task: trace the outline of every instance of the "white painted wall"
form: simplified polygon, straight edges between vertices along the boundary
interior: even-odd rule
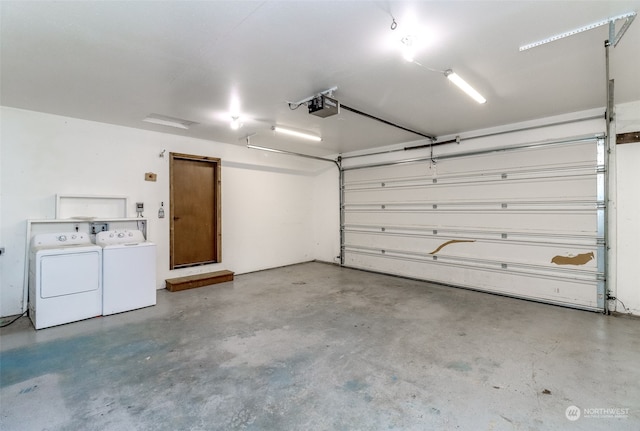
[[[315,255],[319,256],[323,256],[322,260],[339,264],[340,243],[339,236],[340,227],[339,192],[339,174],[337,166],[333,166],[329,165],[324,171],[317,176],[314,189],[314,199],[313,216],[314,224],[323,228],[316,229],[314,241]]]
[[[613,245],[616,257],[615,278],[615,290],[612,289],[612,294],[622,301],[628,310],[624,310],[621,303],[617,302],[614,309],[619,312],[629,312],[640,316],[640,192],[638,188],[640,184],[640,142],[630,144],[616,145],[612,150],[612,157],[615,164],[615,178],[616,190],[612,198],[612,204],[615,211],[615,235],[616,241]],[[615,126],[615,134],[640,131],[640,101],[631,103],[616,105]]]
[[[129,197],[129,216],[135,216],[135,201],[145,202],[149,238],[158,244],[157,272],[158,288],[162,288],[167,278],[227,268],[238,274],[312,260],[333,261],[339,250],[337,169],[327,163],[253,150],[240,146],[183,137],[4,107],[0,109],[1,131],[0,246],[6,247],[6,254],[0,258],[0,315],[5,316],[21,313],[22,309],[27,219],[55,219],[55,194],[125,195]],[[223,242],[223,263],[169,271],[169,152],[175,152],[222,158]],[[157,182],[144,181],[144,172],[157,172]],[[161,201],[165,203],[166,218],[158,220],[157,213]],[[162,150],[166,150],[164,159],[158,156]]]

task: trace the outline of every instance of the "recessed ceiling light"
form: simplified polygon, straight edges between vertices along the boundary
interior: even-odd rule
[[[147,116],[143,121],[156,124],[178,128],[183,129],[189,129],[190,126],[198,123],[191,121],[152,113]]]

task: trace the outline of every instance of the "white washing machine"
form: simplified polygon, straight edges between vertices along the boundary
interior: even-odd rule
[[[154,243],[146,241],[141,231],[137,230],[113,230],[96,233],[96,244],[103,247],[103,292],[102,315],[109,315],[154,305],[156,304],[156,247]]]
[[[39,234],[32,237],[29,266],[29,316],[36,329],[40,329],[102,315],[102,248],[92,243],[88,234],[75,232],[57,233]]]

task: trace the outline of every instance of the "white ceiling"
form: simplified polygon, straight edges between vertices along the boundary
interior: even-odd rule
[[[304,106],[292,111],[286,102],[295,102],[337,85],[334,97],[344,104],[428,135],[439,136],[605,106],[605,26],[520,53],[518,46],[640,8],[640,0],[624,1],[296,1],[34,2],[1,0],[1,77],[0,98],[1,105],[241,145],[245,144],[244,136],[255,133],[252,144],[317,155],[341,153],[417,140],[421,137],[343,110],[341,114],[323,119],[309,114]],[[611,76],[616,80],[616,103],[640,99],[640,19],[635,20],[617,47],[611,50]],[[488,99],[487,104],[478,105],[440,74],[427,70],[452,68]],[[423,46],[414,58],[425,67],[402,60],[400,40],[414,20],[418,27],[412,33],[422,35]],[[311,144],[274,135],[270,127],[277,124],[322,135],[323,142]],[[141,122],[150,112],[198,122],[187,131]],[[239,101],[243,127],[236,132],[229,128],[231,101],[234,94]],[[399,25],[391,31],[392,15]]]

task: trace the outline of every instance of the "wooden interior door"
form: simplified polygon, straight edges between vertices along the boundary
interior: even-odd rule
[[[171,216],[170,231],[170,269],[220,262],[222,257],[221,252],[221,180],[220,159],[207,157],[170,153],[170,212]]]

